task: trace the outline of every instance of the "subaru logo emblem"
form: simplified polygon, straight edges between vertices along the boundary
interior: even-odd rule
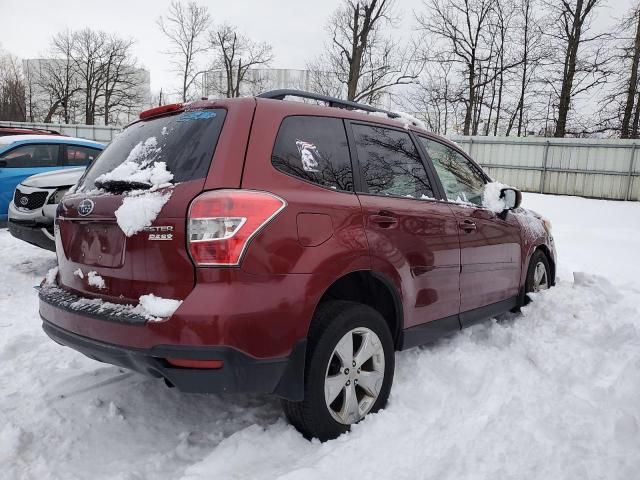
[[[81,216],[86,216],[92,213],[94,209],[95,204],[92,200],[88,199],[83,199],[80,203],[77,208],[78,214]]]
[[[22,197],[20,200],[20,204],[24,206],[26,206],[28,203],[28,198],[26,197]]]

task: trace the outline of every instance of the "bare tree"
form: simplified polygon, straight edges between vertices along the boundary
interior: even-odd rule
[[[636,30],[630,47],[624,48],[624,55],[623,62],[626,58],[630,63],[627,73],[627,86],[625,94],[624,109],[620,129],[620,134],[621,138],[638,138],[638,123],[633,121],[634,111],[638,112],[638,70],[640,62],[640,3],[636,2],[632,12],[622,25],[623,31]]]
[[[543,60],[550,54],[544,47],[543,36],[543,30],[540,18],[536,11],[540,5],[538,0],[520,0],[518,7],[518,24],[517,28],[520,34],[517,42],[520,48],[521,61],[518,86],[517,103],[507,127],[506,133],[507,137],[517,121],[517,137],[526,134],[525,121],[525,113],[527,109],[527,96],[530,92],[530,87]]]
[[[15,56],[5,53],[0,52],[0,120],[25,121],[26,117],[25,98],[25,86],[19,61]]]
[[[166,18],[160,17],[157,21],[158,26],[171,43],[171,49],[168,53],[173,59],[174,68],[181,76],[181,98],[184,103],[190,96],[190,91],[199,74],[204,73],[198,70],[197,65],[198,58],[206,49],[205,37],[210,21],[210,16],[206,7],[198,6],[193,0],[185,4],[175,0],[171,2]]]
[[[308,64],[308,69],[312,71],[312,80],[316,89],[322,92],[335,94],[346,89],[347,100],[375,103],[379,100],[381,94],[394,85],[411,83],[418,77],[419,69],[415,59],[413,48],[400,46],[398,42],[384,36],[384,27],[394,27],[395,19],[392,9],[394,0],[343,0],[342,4],[331,16],[328,27],[331,35],[331,42],[324,53]]]
[[[130,39],[125,39],[115,36],[111,36],[106,45],[103,70],[104,77],[103,88],[103,107],[104,124],[108,125],[115,120],[111,116],[112,111],[129,111],[138,107],[143,101],[139,88],[142,81],[140,77],[141,72],[137,67],[131,51],[134,41]]]
[[[416,15],[420,29],[427,34],[434,37],[440,52],[449,51],[453,54],[447,60],[459,66],[461,75],[465,77],[466,91],[463,100],[465,108],[463,127],[463,134],[468,135],[477,131],[484,94],[483,87],[495,81],[496,77],[520,64],[520,60],[507,60],[503,57],[492,69],[488,66],[499,48],[496,44],[495,31],[492,27],[497,7],[497,0],[430,0],[424,4],[429,12]]]
[[[235,27],[224,24],[211,31],[209,35],[210,45],[214,52],[213,69],[219,69],[223,77],[223,84],[219,89],[219,93],[229,98],[241,96],[243,86],[249,88],[250,93],[254,93],[261,88],[262,83],[259,76],[251,75],[250,70],[262,66],[267,66],[273,59],[272,47],[265,42],[258,43],[239,33]]]
[[[81,89],[80,83],[76,73],[76,68],[72,56],[72,52],[74,41],[74,35],[69,31],[64,31],[53,36],[51,43],[50,58],[27,61],[25,69],[28,73],[28,77],[33,80],[34,84],[42,95],[32,94],[30,98],[30,111],[33,112],[36,108],[35,103],[44,103],[42,121],[49,124],[55,115],[61,112],[61,119],[68,124],[72,119],[72,108],[76,95]]]
[[[88,28],[73,33],[72,40],[71,57],[74,65],[74,69],[81,86],[84,99],[84,106],[85,124],[94,125],[99,107],[99,99],[103,96],[106,77],[106,66],[109,48],[109,39],[107,33],[100,31],[95,31]]]
[[[603,4],[604,0],[563,0],[559,2],[555,0],[546,0],[545,4],[549,10],[554,15],[556,28],[547,33],[547,37],[557,46],[556,50],[560,56],[556,61],[561,70],[559,79],[552,79],[551,85],[558,96],[557,117],[554,134],[555,137],[563,137],[567,134],[568,116],[572,106],[572,100],[578,95],[584,93],[605,82],[610,72],[607,67],[610,58],[606,54],[605,45],[601,42],[609,35],[605,33],[589,35],[590,24],[597,6]],[[559,80],[559,90],[554,82]]]
[[[453,63],[449,61],[446,54],[442,52],[441,57],[436,57],[434,62],[430,63],[424,70],[416,85],[408,90],[401,102],[404,109],[411,112],[425,123],[432,132],[445,135],[449,133],[450,129],[459,123],[459,107],[462,97],[462,87],[458,78],[453,70]]]

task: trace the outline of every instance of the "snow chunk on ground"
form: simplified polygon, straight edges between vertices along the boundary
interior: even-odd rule
[[[145,191],[138,191],[123,198],[123,203],[115,212],[117,222],[123,232],[129,237],[141,231],[146,227],[150,226],[157,217],[163,207],[171,196],[171,192]]]
[[[482,202],[484,207],[495,213],[500,213],[505,210],[506,206],[504,198],[501,198],[501,190],[505,188],[511,188],[499,182],[492,182],[485,185],[482,197]]]
[[[169,299],[158,297],[152,294],[144,295],[139,298],[140,305],[148,315],[153,317],[166,318],[170,317],[175,312],[182,302],[181,300]]]
[[[57,266],[55,267],[50,269],[47,273],[45,277],[45,284],[48,285],[53,285],[55,284],[58,273],[58,268]]]
[[[90,271],[87,275],[89,285],[99,289],[104,289],[106,286],[104,279],[94,271]]]

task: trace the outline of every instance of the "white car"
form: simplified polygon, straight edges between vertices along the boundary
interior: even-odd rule
[[[10,202],[8,212],[8,227],[10,232],[14,237],[48,250],[55,251],[54,223],[57,205],[70,187],[77,183],[87,167],[79,167],[42,173],[31,176],[22,181],[16,188],[12,202]]]

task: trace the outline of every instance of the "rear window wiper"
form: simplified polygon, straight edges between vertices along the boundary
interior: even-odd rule
[[[106,180],[102,181],[96,180],[94,185],[97,187],[113,193],[121,193],[134,190],[149,190],[152,186],[151,184],[142,182],[121,180]]]

